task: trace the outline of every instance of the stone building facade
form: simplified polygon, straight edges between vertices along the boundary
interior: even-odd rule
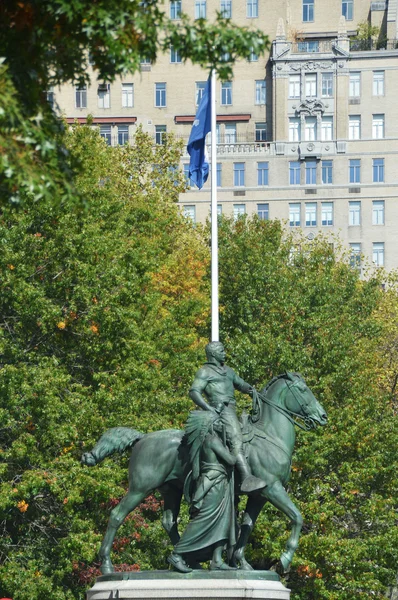
[[[163,5],[172,18],[179,19],[181,11],[194,18],[203,16],[210,19],[220,10],[238,24],[264,29],[272,41],[270,53],[263,57],[252,56],[236,65],[232,82],[217,82],[217,175],[219,211],[227,215],[258,214],[260,218],[281,219],[289,229],[302,228],[310,240],[319,232],[338,234],[359,263],[361,253],[374,263],[389,269],[398,267],[398,60],[397,1],[340,0],[289,0],[174,0]],[[88,90],[64,86],[55,92],[56,101],[67,119],[85,121],[88,114],[110,145],[132,141],[138,123],[161,144],[165,132],[172,132],[187,141],[207,76],[199,67],[183,63],[172,49],[169,55],[161,56],[155,66],[143,61],[140,73],[109,85],[93,80]],[[210,182],[201,190],[191,189],[180,197],[181,209],[192,219],[203,222],[210,214]],[[187,172],[189,156],[184,154],[181,167]]]

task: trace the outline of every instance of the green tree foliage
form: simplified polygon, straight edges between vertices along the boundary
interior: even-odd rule
[[[244,378],[261,386],[272,376],[287,370],[299,370],[328,412],[330,424],[323,430],[312,434],[299,431],[290,490],[304,516],[304,530],[288,583],[295,599],[340,600],[382,598],[388,586],[395,580],[398,540],[396,524],[397,494],[396,457],[396,321],[390,319],[396,314],[397,296],[391,277],[389,292],[383,292],[381,285],[383,274],[369,274],[367,281],[360,281],[357,270],[351,268],[347,259],[320,238],[313,242],[286,237],[279,222],[247,221],[242,219],[235,224],[224,219],[220,234],[221,293],[221,337],[233,354],[232,361]],[[279,556],[287,536],[286,521],[269,507],[260,518],[254,533],[251,555],[258,567]]]
[[[83,590],[95,572],[96,551],[112,504],[124,494],[127,474],[127,456],[93,471],[79,465],[81,452],[92,446],[103,430],[121,423],[144,431],[182,425],[190,404],[185,394],[194,373],[198,347],[205,345],[198,332],[208,313],[208,291],[203,277],[207,266],[207,249],[190,223],[181,216],[174,198],[186,186],[182,174],[177,168],[181,147],[168,138],[165,145],[153,147],[151,138],[137,131],[134,147],[110,148],[90,127],[77,127],[66,139],[69,151],[83,166],[75,185],[88,200],[89,208],[30,201],[23,212],[9,206],[3,209],[0,222],[2,295],[0,301],[0,380],[1,452],[0,519],[3,525],[0,546],[0,591],[16,600],[83,598]],[[164,564],[160,547],[159,500],[153,500],[127,523],[116,542],[117,562],[148,568]],[[151,519],[157,521],[153,529],[148,526]]]

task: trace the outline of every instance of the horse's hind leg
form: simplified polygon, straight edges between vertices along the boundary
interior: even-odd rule
[[[101,561],[101,565],[100,569],[103,574],[113,573],[114,569],[110,558],[110,554],[115,536],[118,529],[129,513],[137,507],[142,501],[146,497],[147,493],[129,491],[126,495],[114,509],[112,509],[108,523],[107,529],[100,548],[99,555]]]
[[[243,518],[238,542],[234,552],[232,561],[234,565],[240,564],[240,568],[243,570],[253,570],[250,564],[246,561],[244,553],[248,540],[258,516],[267,500],[261,496],[251,496],[248,500]]]
[[[292,525],[292,529],[286,545],[285,549],[280,558],[281,565],[284,572],[287,572],[290,566],[293,556],[298,545],[300,533],[302,528],[303,520],[300,512],[290,498],[280,481],[278,481],[264,491],[270,502],[277,508],[282,511],[285,515],[291,519]]]
[[[182,490],[171,484],[166,484],[159,488],[159,489],[164,501],[164,506],[162,520],[162,524],[170,539],[174,547],[177,544],[180,538],[177,526],[177,519],[180,509],[182,494]]]

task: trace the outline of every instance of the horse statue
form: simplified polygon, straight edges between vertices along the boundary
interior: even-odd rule
[[[254,392],[252,412],[244,428],[243,436],[247,446],[248,461],[253,474],[268,484],[261,491],[248,497],[238,540],[232,558],[232,563],[244,570],[253,570],[245,558],[245,548],[257,518],[267,500],[291,520],[292,528],[284,550],[280,557],[278,567],[281,572],[287,572],[298,544],[302,523],[302,516],[285,489],[290,476],[292,455],[295,442],[295,424],[306,431],[327,423],[327,414],[299,374],[287,372],[273,378],[260,392]],[[180,539],[177,527],[177,522],[185,479],[191,469],[184,430],[165,430],[144,434],[132,429],[121,427],[108,430],[99,440],[91,451],[82,455],[82,463],[88,466],[94,466],[113,453],[132,449],[129,466],[129,491],[111,512],[106,532],[100,548],[101,571],[104,575],[114,571],[110,555],[116,532],[127,516],[134,509],[156,488],[163,497],[164,505],[162,523],[174,547]]]

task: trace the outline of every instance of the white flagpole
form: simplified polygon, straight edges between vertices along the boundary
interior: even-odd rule
[[[211,76],[211,341],[219,341],[219,312],[218,289],[218,227],[217,204],[217,151],[216,128],[216,80],[215,71],[212,69]]]

